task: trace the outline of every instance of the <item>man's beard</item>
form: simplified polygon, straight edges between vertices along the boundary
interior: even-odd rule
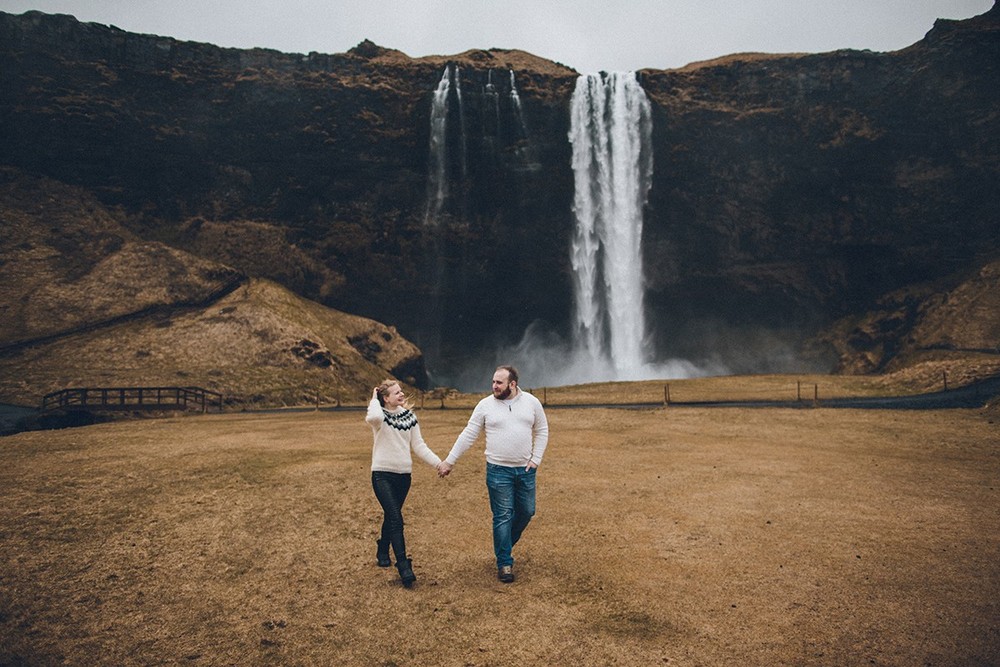
[[[505,400],[511,396],[512,392],[512,388],[509,386],[501,392],[494,391],[495,398],[502,400]]]

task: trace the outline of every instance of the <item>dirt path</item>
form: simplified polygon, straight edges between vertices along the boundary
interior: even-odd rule
[[[470,450],[447,481],[418,466],[405,512],[418,583],[408,592],[372,561],[379,513],[369,483],[370,434],[359,413],[309,413],[188,417],[19,434],[0,441],[0,664],[371,665],[731,665],[985,665],[1000,662],[1000,519],[997,514],[1000,455],[995,417],[982,411],[764,410],[669,408],[661,411],[553,410],[551,448],[539,473],[539,512],[517,551],[518,582],[506,586],[495,581],[481,454]],[[468,417],[457,410],[420,413],[426,439],[442,455]]]

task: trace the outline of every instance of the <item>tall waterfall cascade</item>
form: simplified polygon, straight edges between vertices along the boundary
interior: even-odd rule
[[[645,208],[653,177],[652,106],[634,73],[603,73],[579,76],[571,101],[569,139],[574,179],[573,212],[576,222],[569,249],[574,311],[568,330],[545,320],[542,312],[527,326],[520,339],[500,343],[489,353],[491,360],[478,357],[466,367],[454,370],[449,380],[456,386],[472,392],[481,386],[483,365],[514,363],[535,386],[554,386],[592,382],[688,377],[725,370],[718,366],[702,368],[685,359],[661,358],[653,352],[645,314],[642,240]],[[508,106],[523,135],[511,134],[526,167],[521,175],[526,179],[545,178],[540,165],[532,156],[513,71],[510,71]],[[485,115],[490,116],[499,95],[491,73],[483,87]]]
[[[573,326],[573,344],[578,354],[602,365],[609,365],[615,376],[626,378],[640,371],[649,361],[643,347],[646,336],[642,250],[643,211],[651,184],[653,169],[651,141],[652,124],[651,105],[634,73],[602,73],[583,75],[578,79],[572,99],[570,139],[575,186],[573,209],[577,221],[571,247],[571,265],[574,273],[575,311]]]

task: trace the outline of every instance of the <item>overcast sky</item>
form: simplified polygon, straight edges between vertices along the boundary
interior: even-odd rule
[[[296,53],[342,53],[365,39],[416,57],[427,55],[452,55],[474,48],[516,48],[562,63],[584,73],[648,68],[665,69],[739,52],[824,52],[844,48],[893,51],[921,40],[937,18],[964,19],[988,11],[994,0],[617,0],[347,0],[0,0],[0,10],[17,14],[34,9],[50,13],[70,14],[83,21],[114,25],[129,32],[145,33],[239,48],[263,47]]]

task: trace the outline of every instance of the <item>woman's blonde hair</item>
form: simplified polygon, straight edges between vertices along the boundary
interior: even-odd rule
[[[388,394],[390,388],[395,385],[399,385],[402,386],[399,381],[390,378],[382,381],[377,388],[377,395],[381,406],[385,408],[385,398]],[[410,398],[409,396],[405,396],[402,406],[406,409],[411,409]]]

